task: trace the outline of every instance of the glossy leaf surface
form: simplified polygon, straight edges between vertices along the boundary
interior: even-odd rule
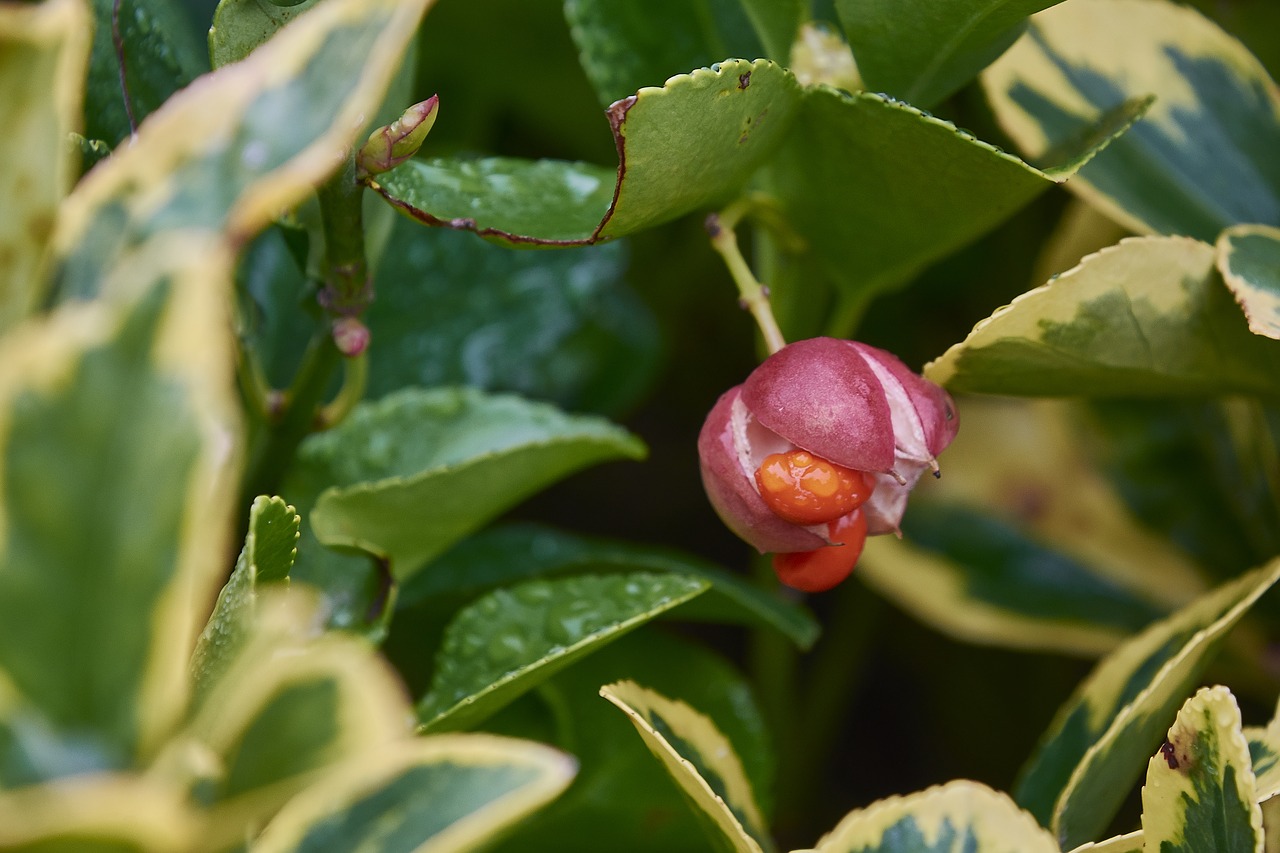
[[[61,211],[54,239],[56,267],[55,294],[62,298],[89,298],[97,293],[96,272],[122,263],[136,245],[167,229],[181,228],[225,232],[242,241],[258,231],[282,210],[303,199],[315,184],[328,175],[378,104],[429,0],[335,0],[306,16],[246,62],[219,69],[199,87],[189,87],[140,131],[136,140],[81,182]]]
[[[1244,311],[1250,330],[1259,335],[1280,340],[1280,228],[1258,225],[1239,225],[1228,229],[1219,236],[1217,243],[1218,267],[1227,285]]]
[[[665,572],[707,580],[711,585],[705,594],[680,609],[683,618],[768,626],[783,633],[801,648],[809,648],[817,638],[820,627],[810,612],[800,604],[770,594],[730,572],[689,555],[667,549],[635,543],[589,538],[535,525],[509,525],[480,532],[436,559],[402,588],[399,602],[403,607],[447,593],[475,594],[515,581],[555,574],[640,571]]]
[[[928,108],[963,86],[1008,48],[1024,30],[1026,17],[1059,1],[1055,0],[928,0],[906,3],[888,0],[837,0],[836,7],[867,90],[883,92],[922,108]]]
[[[417,851],[424,853],[458,853],[477,849],[558,795],[574,776],[575,768],[572,758],[537,744],[477,735],[423,738],[362,757],[345,772],[307,790],[284,809],[250,848],[252,853],[325,853],[335,850],[358,850],[370,853]]]
[[[1247,742],[1241,728],[1240,711],[1232,694],[1224,687],[1203,688],[1184,704],[1161,747],[1149,762],[1142,798],[1143,806],[1142,824],[1147,848],[1176,853],[1192,853],[1228,850],[1255,853],[1263,852],[1262,813],[1256,801],[1256,785]]]
[[[209,33],[209,54],[215,69],[242,60],[277,33],[281,28],[316,5],[319,0],[304,0],[290,4],[278,4],[254,0],[220,0],[214,12],[213,24]]]
[[[401,387],[464,384],[490,391],[517,393],[573,409],[609,413],[632,405],[651,379],[659,355],[658,328],[652,314],[625,281],[629,255],[622,243],[562,252],[518,252],[445,229],[425,229],[398,215],[377,271],[377,298],[365,318],[376,344],[370,349],[369,397],[377,398]]]
[[[849,814],[837,827],[821,839],[812,853],[862,853],[873,850],[879,853],[927,853],[962,850],[980,853],[1056,853],[1058,848],[1051,836],[1036,824],[1031,816],[1017,807],[1007,796],[978,783],[962,780],[903,797],[891,797]]]
[[[72,147],[64,143],[68,134],[81,127],[80,113],[91,23],[83,5],[73,0],[59,0],[42,4],[9,5],[0,10],[0,98],[6,106],[5,133],[0,138],[0,193],[5,200],[5,215],[0,218],[0,329],[6,329],[30,312],[39,289],[37,281],[46,254],[58,205],[74,182],[77,158]]]
[[[314,493],[314,486],[332,486],[320,493],[308,521],[317,538],[326,545],[358,548],[389,561],[391,573],[402,581],[443,550],[521,500],[582,467],[610,459],[643,457],[643,445],[623,430],[599,418],[567,415],[551,407],[508,396],[487,396],[470,389],[428,390],[408,389],[361,408],[334,430],[311,438],[299,453],[305,470],[296,475],[309,481],[302,494]]]
[[[176,0],[92,0],[93,24],[93,43],[86,90],[85,133],[88,138],[100,140],[113,147],[126,140],[142,121],[175,93],[208,69],[208,59],[204,48],[195,37],[187,21],[188,10]]]
[[[504,159],[411,161],[379,177],[376,189],[403,212],[426,223],[464,229],[515,243],[573,245],[622,236],[725,201],[745,184],[757,168],[775,151],[788,130],[799,101],[799,85],[782,67],[767,61],[731,60],[672,78],[661,88],[646,88],[608,108],[608,118],[618,145],[620,161],[616,171],[589,164]]]
[[[682,576],[635,573],[625,575],[576,577],[542,581],[531,581],[491,593],[461,611],[449,626],[437,658],[437,665],[430,689],[418,707],[426,731],[452,730],[471,726],[576,659],[707,590],[707,582]]]
[[[1238,223],[1280,224],[1280,161],[1273,154],[1280,142],[1280,92],[1259,62],[1241,44],[1189,7],[1157,0],[1072,0],[1038,15],[1020,41],[983,76],[985,88],[1002,125],[1032,161],[1048,156],[1101,114],[1127,99],[1155,94],[1157,100],[1146,118],[1085,169],[1068,187],[1138,232],[1187,235],[1212,242],[1222,229]]]
[[[773,746],[751,689],[742,674],[703,644],[672,635],[660,625],[648,625],[612,643],[553,677],[519,702],[535,704],[549,720],[553,712],[562,723],[539,735],[535,729],[513,727],[508,713],[518,710],[516,704],[487,722],[499,731],[546,739],[571,752],[581,761],[580,774],[564,796],[496,849],[501,853],[548,848],[569,850],[624,849],[638,853],[657,853],[706,847],[706,835],[696,813],[622,713],[599,698],[599,686],[627,678],[668,696],[677,696],[714,720],[738,756],[763,812],[768,812],[774,777]]]
[[[1016,790],[1017,800],[1054,832],[1065,849],[1092,840],[1105,828],[1141,771],[1142,761],[1154,753],[1171,719],[1227,631],[1280,576],[1280,563],[1275,562],[1222,586],[1126,642],[1100,663],[1062,708],[1024,772]]]
[[[1085,259],[1078,267],[1025,294],[974,327],[968,337],[925,368],[925,376],[953,391],[1043,396],[1078,395],[1105,397],[1245,393],[1275,394],[1280,368],[1280,346],[1251,333],[1216,272],[1213,247],[1185,237],[1132,238]]]
[[[601,687],[600,694],[628,716],[645,743],[697,808],[704,812],[713,831],[713,840],[739,853],[757,853],[774,849],[741,762],[729,742],[710,719],[681,701],[668,698],[632,682],[621,682]]]

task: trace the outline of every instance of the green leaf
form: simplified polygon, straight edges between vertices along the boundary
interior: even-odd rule
[[[1036,17],[1026,35],[984,75],[984,87],[1002,125],[1029,157],[1036,160],[1102,113],[1135,96],[1157,95],[1147,118],[1086,168],[1067,187],[1104,210],[1109,216],[1139,232],[1186,235],[1212,242],[1223,228],[1239,223],[1280,224],[1280,160],[1273,155],[1280,145],[1280,93],[1260,63],[1242,45],[1192,9],[1162,0],[1072,0]]]
[[[339,850],[357,850],[370,853],[415,850],[424,853],[449,853],[476,850],[557,796],[571,780],[576,769],[571,758],[538,744],[478,735],[428,737],[372,754],[296,798],[274,819],[250,849],[251,853],[323,853]]]
[[[213,67],[218,68],[244,59],[255,49],[266,42],[287,24],[316,5],[319,0],[304,0],[291,4],[279,4],[257,0],[220,0],[214,12],[213,23],[209,33],[209,53]]]
[[[1248,746],[1241,728],[1240,713],[1233,695],[1224,687],[1203,688],[1183,705],[1163,744],[1149,762],[1142,798],[1143,806],[1142,823],[1146,847],[1164,853],[1214,853],[1218,851],[1263,852],[1262,813],[1256,801],[1256,786]]]
[[[1269,475],[1276,448],[1269,420],[1274,417],[1274,405],[1244,398],[1227,399],[1150,401],[1110,400],[1091,402],[1090,426],[1097,436],[1102,464],[1129,508],[1147,529],[1165,538],[1196,560],[1204,572],[1223,578],[1234,576],[1280,552],[1280,503]]]
[[[1133,396],[1219,394],[1237,392],[1268,395],[1276,393],[1280,374],[1280,347],[1251,333],[1216,273],[1212,246],[1184,237],[1131,238],[1085,259],[1078,267],[1021,296],[977,325],[967,338],[925,367],[925,376],[953,391],[1045,396]]]
[[[1255,798],[1260,804],[1280,794],[1280,707],[1277,712],[1266,727],[1247,727],[1243,730],[1247,741],[1256,787]]]
[[[599,694],[627,714],[646,744],[680,786],[693,805],[704,814],[713,840],[724,842],[737,853],[757,853],[774,849],[762,816],[740,760],[729,742],[710,719],[683,702],[670,699],[632,682],[621,682],[601,687]]]
[[[1131,122],[1143,105],[1115,115],[1075,151],[1061,155],[1058,170],[1040,171],[948,123],[904,103],[876,94],[849,95],[824,86],[807,90],[791,133],[768,171],[768,183],[778,195],[781,217],[807,244],[806,250],[787,259],[800,264],[797,279],[769,280],[776,299],[784,301],[783,313],[797,311],[790,303],[810,301],[817,282],[805,263],[836,287],[854,311],[877,293],[904,281],[930,263],[988,231],[1059,180],[1065,180],[1082,160]]]
[[[1027,16],[1053,5],[1060,0],[917,0],[907,3],[890,0],[837,0],[836,7],[867,89],[892,95],[924,109],[933,106],[971,80],[1010,46],[1024,30]]]
[[[374,188],[403,212],[428,224],[458,228],[518,244],[578,245],[621,236],[721,203],[738,191],[784,139],[799,102],[799,87],[791,73],[768,61],[731,60],[670,79],[662,88],[647,88],[610,106],[608,114],[621,159],[616,172],[589,164],[495,158],[484,160],[414,160],[380,176]]]
[[[620,428],[596,417],[567,415],[551,407],[508,396],[488,396],[474,390],[445,388],[431,390],[407,389],[375,403],[362,405],[337,428],[310,438],[299,451],[299,460],[310,483],[334,484],[320,494],[307,520],[319,541],[327,545],[360,549],[388,561],[394,578],[406,580],[433,557],[515,504],[576,470],[608,459],[643,457],[643,444]],[[301,494],[314,494],[313,488],[303,488]]]
[[[580,55],[581,64],[605,107],[648,86],[661,86],[668,78],[710,65],[729,56],[752,59],[762,55],[737,2],[718,3],[713,0],[651,0],[643,4],[609,2],[605,0],[565,0],[564,13]],[[757,0],[749,0],[747,13],[781,37],[784,28],[782,22],[773,20],[796,6],[795,0],[763,4]],[[778,54],[771,45],[768,57],[784,64],[790,44],[787,40]]]
[[[191,664],[194,689],[193,705],[198,708],[207,694],[219,681],[242,648],[253,626],[256,610],[259,584],[285,581],[295,559],[300,520],[295,510],[279,498],[257,497],[250,509],[249,531],[232,575],[219,594],[214,610],[197,641]]]
[[[642,571],[656,571],[706,579],[711,585],[708,592],[681,608],[681,617],[770,627],[781,632],[803,649],[811,647],[821,629],[811,613],[797,602],[777,597],[743,578],[691,556],[668,549],[627,542],[584,537],[536,525],[509,525],[485,530],[464,541],[432,562],[405,585],[398,600],[403,607],[449,592],[474,595],[514,581],[553,574]]]
[[[1022,811],[1005,795],[976,782],[960,780],[903,797],[890,797],[847,815],[836,828],[822,838],[812,853],[946,853],[957,849],[979,853],[1057,853],[1058,849],[1051,836],[1038,826],[1029,814]]]
[[[214,807],[209,833],[224,833],[227,841],[273,814],[287,799],[316,779],[314,774],[394,742],[404,742],[410,712],[398,679],[365,642],[336,631],[317,635],[314,627],[321,612],[319,598],[306,592],[277,590],[262,593],[256,616],[231,663],[175,743],[197,743],[206,756],[201,766],[213,769],[195,773],[200,798]]]
[[[808,5],[802,0],[740,0],[741,5],[759,37],[767,57],[784,64],[788,61],[801,24],[808,13]]]
[[[1176,710],[1229,630],[1280,575],[1280,560],[1226,584],[1134,637],[1102,661],[1062,708],[1024,772],[1016,790],[1017,800],[1054,832],[1065,850],[1092,839],[1105,828],[1141,772],[1142,761],[1153,753]]]
[[[590,576],[527,582],[489,594],[460,612],[447,629],[430,689],[419,705],[419,715],[426,731],[453,730],[473,725],[576,659],[707,590],[707,582],[682,576],[635,573],[626,575]]]
[[[1166,612],[1150,601],[1097,573],[1091,565],[1083,564],[1031,538],[1003,521],[956,506],[915,504],[904,521],[905,543],[884,536],[870,541],[858,567],[859,576],[880,593],[916,615],[925,624],[971,642],[1088,655],[1103,654],[1125,638]]]
[[[196,838],[197,817],[185,802],[156,786],[154,781],[138,776],[120,774],[80,779],[75,785],[49,784],[0,793],[0,848],[9,853],[155,853],[159,851],[190,849]]]
[[[508,713],[532,705],[556,722],[550,733],[540,735],[578,757],[581,773],[563,797],[498,848],[503,853],[548,849],[579,850],[624,849],[632,853],[667,853],[674,850],[701,850],[705,845],[705,834],[693,810],[642,741],[634,735],[631,723],[608,704],[600,701],[599,685],[625,679],[644,683],[665,695],[679,696],[715,720],[739,757],[763,812],[768,812],[774,777],[774,750],[749,684],[732,666],[701,643],[675,636],[654,625],[643,627],[582,660],[540,685],[536,690],[486,722],[486,726],[510,735],[520,730],[502,726]]]
[[[3,414],[0,504],[5,534],[0,559],[0,668],[25,712],[42,722],[24,730],[36,739],[0,738],[5,786],[31,783],[73,772],[129,767],[155,747],[186,704],[189,649],[222,574],[238,454],[238,409],[232,398],[230,334],[221,324],[208,322],[223,308],[219,296],[228,284],[229,259],[199,241],[179,240],[141,253],[124,281],[108,282],[105,299],[61,310],[0,340],[0,410]]]
[[[208,69],[208,60],[187,18],[186,5],[174,0],[92,0],[93,22],[93,41],[87,84],[84,126],[88,137],[101,140],[114,147],[129,137],[140,123],[175,93]]]
[[[99,271],[128,263],[129,252],[152,236],[173,229],[224,233],[237,246],[303,197],[336,167],[342,152],[355,140],[364,116],[374,112],[421,17],[431,0],[330,0],[243,62],[224,67],[171,99],[168,107],[141,128],[136,139],[81,181],[62,208],[54,240],[56,265],[55,295],[62,298],[89,298],[97,292]]]
[[[1251,332],[1274,339],[1280,339],[1280,229],[1261,225],[1240,225],[1228,229],[1219,236],[1217,242],[1217,262],[1220,273],[1244,312]]]
[[[7,4],[0,12],[0,98],[6,106],[5,133],[0,138],[0,197],[5,198],[6,212],[0,220],[0,330],[6,329],[28,314],[33,306],[57,208],[75,180],[77,156],[65,139],[80,124],[79,115],[91,24],[83,4],[72,0],[54,0],[38,5]]]
[[[491,391],[505,391],[554,402],[575,411],[617,412],[635,403],[656,372],[659,345],[657,325],[650,310],[626,283],[627,248],[622,242],[565,252],[518,252],[445,229],[424,229],[399,215],[377,271],[377,298],[364,317],[376,343],[370,350],[369,397],[376,398],[408,385],[465,384]]]
[[[857,576],[926,624],[968,641],[1073,654],[1103,654],[1132,632],[1200,595],[1206,587],[1195,566],[1175,547],[1142,527],[1093,461],[1079,408],[1063,402],[971,397],[959,402],[964,427],[941,459],[943,478],[921,483],[903,520],[905,541],[879,536],[868,541]]]

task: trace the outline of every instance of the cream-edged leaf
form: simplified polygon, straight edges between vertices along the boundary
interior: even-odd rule
[[[576,768],[572,758],[539,744],[483,735],[448,735],[416,739],[364,754],[290,802],[249,848],[250,853],[329,853],[340,849],[368,853],[459,853],[474,850],[557,796],[572,781]]]
[[[694,807],[705,817],[704,823],[716,844],[725,844],[737,853],[760,853],[774,850],[763,819],[741,762],[729,742],[711,720],[683,702],[670,699],[629,681],[603,686],[599,693],[626,714],[648,747],[671,775]]]
[[[812,853],[948,853],[960,850],[978,853],[1058,853],[1058,848],[1051,835],[1038,825],[1032,816],[1019,808],[1005,795],[977,782],[959,780],[907,796],[891,797],[849,814],[832,831],[822,838]]]
[[[1230,691],[1221,686],[1201,689],[1183,705],[1158,752],[1150,759],[1142,795],[1143,808],[1142,823],[1147,848],[1165,853],[1214,853],[1227,850],[1242,853],[1263,853],[1262,814],[1256,800],[1256,785],[1238,706]]]
[[[1280,228],[1262,225],[1238,225],[1227,229],[1219,237],[1216,244],[1218,267],[1227,285],[1244,311],[1250,330],[1259,335],[1280,340]]]

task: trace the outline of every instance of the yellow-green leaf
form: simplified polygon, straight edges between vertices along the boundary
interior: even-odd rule
[[[474,850],[557,796],[568,785],[576,770],[570,757],[539,744],[481,735],[447,735],[409,741],[367,754],[291,801],[250,847],[250,853],[331,853],[338,850],[366,853],[457,853]]]
[[[1259,803],[1268,800],[1280,793],[1280,706],[1276,713],[1266,727],[1247,727],[1244,731],[1249,744],[1252,766],[1256,779],[1256,796]]]
[[[73,785],[54,783],[0,793],[0,848],[9,853],[166,853],[189,849],[199,829],[198,818],[176,789],[166,788],[145,777],[109,774],[80,779]]]
[[[208,319],[224,315],[231,259],[206,241],[178,238],[153,242],[135,252],[130,269],[104,284],[105,299],[71,306],[14,330],[0,342],[0,430],[3,457],[0,580],[0,666],[30,713],[39,715],[70,751],[8,743],[23,758],[4,762],[5,768],[21,767],[27,783],[68,772],[129,767],[153,750],[186,703],[188,657],[222,572],[239,452],[238,408],[232,396],[230,329]]]
[[[891,797],[849,814],[809,853],[949,853],[961,850],[976,853],[1059,853],[1052,836],[1039,826],[1031,815],[1021,810],[1005,795],[976,782],[960,780],[903,797]]]
[[[60,213],[54,240],[57,297],[82,298],[96,294],[98,271],[115,267],[130,248],[165,230],[176,228],[224,233],[234,242],[245,240],[301,199],[336,167],[378,105],[423,14],[433,0],[330,0],[305,14],[244,61],[221,68],[179,93],[141,126],[134,142],[116,153],[77,186]]]
[[[1070,853],[1144,853],[1144,836],[1141,830],[1118,836],[1099,842],[1090,842],[1074,849]]]
[[[1205,584],[1181,551],[1143,529],[1090,457],[1075,406],[1062,402],[970,397],[958,402],[965,426],[940,460],[944,477],[920,484],[904,520],[905,540],[878,536],[868,541],[857,576],[927,624],[967,641],[1085,655],[1105,653],[1130,634],[1203,592]]]
[[[1065,848],[1091,841],[1104,829],[1142,771],[1143,762],[1155,751],[1173,715],[1227,632],[1280,576],[1280,559],[1208,593],[1125,643],[1100,663],[1059,712],[1017,785],[1017,800],[1053,831]]]
[[[1246,316],[1250,330],[1256,334],[1280,340],[1280,228],[1261,225],[1239,225],[1225,230],[1219,237],[1217,243],[1217,259],[1218,267],[1228,287],[1235,296]]]
[[[1240,712],[1233,696],[1225,687],[1203,688],[1183,705],[1163,744],[1149,762],[1142,798],[1143,806],[1142,824],[1147,848],[1165,853],[1263,853],[1262,814],[1256,800],[1256,786],[1247,742],[1241,728]]]
[[[601,687],[600,694],[628,715],[645,743],[673,777],[691,802],[708,819],[704,822],[715,841],[739,853],[760,853],[774,848],[739,758],[728,741],[711,720],[681,701],[670,699],[631,682],[625,681]]]
[[[1142,237],[1127,239],[1084,260],[1078,267],[1023,295],[978,324],[966,339],[926,366],[924,375],[954,391],[1039,396],[1136,396],[1221,394],[1226,393],[1273,394],[1280,390],[1280,346],[1251,333],[1216,271],[1213,246],[1184,237]]]
[[[84,76],[88,57],[92,21],[83,0],[50,0],[42,4],[6,4],[0,8],[0,102],[5,103],[5,129],[0,138],[0,198],[5,199],[5,214],[0,219],[0,330],[7,329],[30,311],[59,203],[69,190],[74,179],[78,154],[68,142],[68,134],[79,129]]]
[[[1259,222],[1280,226],[1280,159],[1274,155],[1280,140],[1280,91],[1257,59],[1238,42],[1188,6],[1163,0],[1072,0],[1034,16],[1028,31],[982,78],[1000,123],[1032,160],[1045,157],[1104,112],[1132,97],[1157,96],[1146,118],[1085,168],[1067,186],[1118,221],[1144,233],[1183,234],[1211,242],[1222,229],[1237,223]]]

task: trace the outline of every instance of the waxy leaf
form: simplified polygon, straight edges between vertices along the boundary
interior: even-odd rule
[[[710,719],[683,702],[670,699],[633,682],[621,682],[601,687],[600,694],[627,715],[646,744],[696,808],[703,812],[714,841],[739,853],[759,853],[774,849],[754,794],[744,772],[741,761],[726,738]]]
[[[243,241],[302,198],[335,168],[379,103],[430,0],[330,0],[296,22],[247,60],[218,70],[175,97],[139,130],[138,137],[83,180],[62,207],[54,240],[56,271],[54,295],[59,298],[89,298],[97,293],[98,272],[124,262],[130,250],[153,235],[174,228],[223,232],[235,243]]]
[[[1142,824],[1147,849],[1170,853],[1214,853],[1228,850],[1243,853],[1263,853],[1262,812],[1256,801],[1255,779],[1236,701],[1225,687],[1203,688],[1183,705],[1163,744],[1149,762],[1142,798],[1143,805]]]
[[[1008,48],[1024,30],[1026,18],[1060,0],[910,0],[837,0],[836,6],[866,89],[888,94],[922,108],[930,107],[963,86]]]
[[[783,141],[799,102],[799,87],[791,73],[768,61],[730,60],[669,79],[662,88],[646,88],[612,105],[607,112],[621,158],[616,171],[588,164],[506,159],[411,161],[378,177],[373,187],[403,212],[426,223],[463,229],[514,243],[578,245],[628,234],[727,201]]]
[[[1127,636],[1200,594],[1206,588],[1196,568],[1178,549],[1144,529],[1091,458],[1080,421],[1083,412],[1067,403],[974,397],[960,402],[965,426],[940,460],[944,477],[921,483],[903,520],[904,541],[878,536],[868,541],[857,576],[928,625],[973,642],[1087,655],[1105,653]]]
[[[551,407],[508,396],[488,396],[474,390],[445,388],[432,390],[409,389],[359,408],[337,428],[310,438],[300,451],[300,459],[310,470],[300,476],[334,485],[320,494],[307,521],[321,543],[360,549],[388,562],[393,577],[403,581],[446,548],[515,504],[580,468],[610,459],[643,457],[643,444],[620,428],[596,417],[567,415]]]
[[[186,5],[176,0],[92,0],[93,20],[93,44],[86,87],[85,132],[90,139],[100,140],[113,147],[128,138],[142,121],[176,92],[209,68],[207,55],[188,22]]]
[[[800,280],[769,280],[777,299],[788,303],[813,299],[814,275],[804,264],[816,265],[819,276],[835,286],[851,312],[876,294],[902,282],[926,266],[992,228],[1056,182],[1068,179],[1077,167],[1132,122],[1146,105],[1135,103],[1109,117],[1073,149],[1055,158],[1053,169],[1039,170],[908,104],[874,93],[851,95],[825,87],[808,88],[794,126],[768,172],[770,185],[777,194],[780,215],[808,246],[800,255]],[[847,334],[848,329],[830,328],[830,333]]]
[[[1021,296],[977,325],[967,338],[925,368],[925,376],[953,391],[1045,396],[1143,396],[1239,393],[1274,394],[1280,387],[1280,346],[1251,333],[1218,275],[1212,246],[1184,237],[1131,238],[1085,259],[1078,267]]]
[[[69,132],[79,129],[83,78],[88,57],[90,21],[83,3],[76,0],[51,0],[42,4],[8,4],[0,9],[0,99],[5,105],[5,132],[0,137],[0,197],[5,198],[5,214],[0,219],[0,331],[8,328],[31,311],[58,206],[74,181],[77,156],[66,142]]]
[[[576,768],[571,757],[534,743],[479,735],[453,735],[419,739],[367,755],[291,801],[248,849],[253,853],[328,853],[339,850],[384,853],[419,851],[423,853],[462,853],[478,849],[557,796],[572,780]]]
[[[628,542],[588,538],[536,525],[509,525],[480,532],[434,560],[427,569],[417,574],[402,590],[398,603],[404,607],[446,593],[476,594],[513,582],[552,574],[644,571],[665,572],[704,579],[712,585],[707,593],[682,608],[681,617],[767,626],[783,633],[801,648],[811,648],[821,629],[811,613],[798,603],[772,594],[730,572],[678,551]]]
[[[1280,160],[1274,153],[1280,145],[1280,92],[1259,62],[1242,45],[1188,6],[1156,0],[1071,0],[1036,16],[1021,40],[983,75],[984,86],[1002,125],[1032,161],[1047,155],[1100,115],[1129,99],[1155,94],[1157,100],[1145,118],[1067,186],[1113,218],[1139,232],[1186,235],[1210,242],[1225,228],[1238,223],[1280,224]]]
[[[835,829],[823,837],[812,853],[862,853],[873,850],[879,853],[927,853],[961,850],[979,853],[1056,853],[1059,849],[1050,835],[1037,825],[1031,815],[1021,810],[1005,795],[976,782],[960,780],[903,797],[890,797],[846,816]]]
[[[1225,230],[1219,237],[1217,243],[1217,259],[1219,271],[1244,312],[1250,329],[1256,334],[1280,340],[1280,228],[1258,225],[1238,225]]]
[[[311,781],[316,772],[409,736],[409,711],[398,679],[365,642],[335,631],[315,636],[318,602],[309,596],[278,592],[264,594],[260,613],[231,665],[183,732],[217,757],[216,772],[205,778],[201,792],[215,805],[228,832],[265,819]]]
[[[600,686],[624,679],[641,683],[666,696],[677,696],[712,719],[736,752],[763,812],[768,813],[774,775],[774,750],[749,684],[727,661],[701,643],[674,635],[656,626],[645,626],[581,660],[541,685],[531,694],[486,723],[501,732],[527,731],[504,725],[518,709],[555,715],[556,726],[544,736],[575,755],[581,764],[579,775],[566,794],[529,825],[521,827],[499,850],[503,853],[541,849],[585,850],[624,849],[631,853],[668,853],[675,850],[702,850],[706,845],[699,810],[690,809],[687,800],[633,729],[627,718],[599,697]]]
[[[519,252],[446,229],[425,229],[403,217],[398,216],[376,272],[377,298],[364,318],[376,343],[369,351],[368,397],[375,399],[405,386],[468,385],[492,392],[513,392],[575,410],[608,414],[630,407],[647,387],[658,364],[658,329],[651,312],[624,280],[628,265],[627,245],[619,242],[567,252]],[[283,306],[296,311],[296,301]]]
[[[214,12],[213,24],[209,32],[209,54],[214,68],[218,68],[243,59],[273,36],[284,26],[316,5],[319,0],[304,0],[290,4],[279,4],[257,0],[220,0]]]
[[[91,305],[74,305],[14,331],[0,342],[0,409],[3,413],[0,506],[5,534],[0,562],[0,671],[30,727],[10,728],[0,763],[8,787],[78,772],[127,768],[156,746],[187,702],[189,653],[222,573],[238,453],[238,406],[232,399],[230,332],[208,318],[220,315],[231,260],[202,241],[178,239],[141,250],[127,276],[105,283],[105,297]]]
[[[157,786],[153,780],[131,775],[115,774],[80,780],[74,785],[44,785],[0,793],[0,848],[10,853],[158,853],[162,851],[190,849],[197,837],[199,818],[189,805],[172,792]]]
[[[217,599],[213,613],[197,641],[191,665],[195,694],[193,702],[197,707],[207,693],[220,679],[241,649],[254,623],[260,584],[286,580],[296,557],[300,520],[295,510],[281,499],[259,496],[250,507],[249,531],[233,572]]]
[[[709,584],[699,579],[673,575],[635,573],[609,576],[584,576],[528,582],[488,594],[459,613],[447,629],[430,688],[418,706],[425,731],[454,730],[471,726],[585,654],[704,592]]]
[[[1091,840],[1105,828],[1140,774],[1143,761],[1154,753],[1175,712],[1227,632],[1280,576],[1280,560],[1222,586],[1136,636],[1103,660],[1061,709],[1017,785],[1016,799],[1053,831],[1065,850]]]

